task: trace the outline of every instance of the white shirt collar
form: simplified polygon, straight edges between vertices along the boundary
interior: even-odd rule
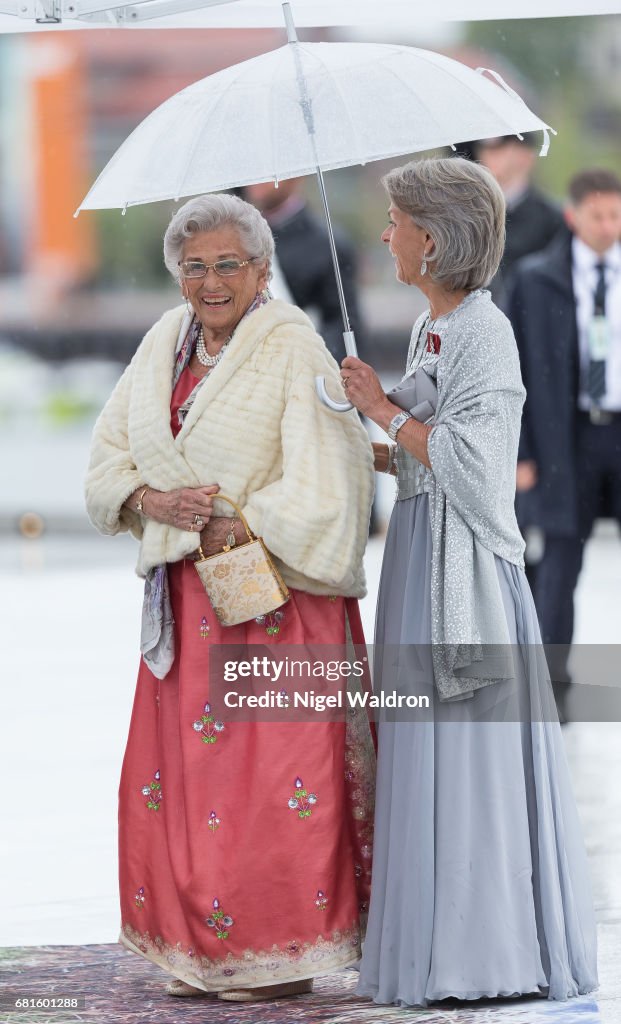
[[[617,242],[603,254],[598,254],[588,246],[578,237],[574,235],[572,243],[572,250],[574,266],[578,272],[584,272],[593,270],[599,262],[604,262],[607,268],[617,271],[621,269],[621,243]]]

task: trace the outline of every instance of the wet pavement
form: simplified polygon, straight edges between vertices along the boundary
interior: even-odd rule
[[[376,1007],[353,996],[354,973],[327,976],[312,997],[240,1009],[207,999],[183,1002],[164,995],[161,971],[117,946],[118,920],[116,881],[116,804],[118,780],[130,716],[136,673],[142,583],[133,575],[134,544],[128,537],[109,539],[76,532],[76,536],[28,542],[8,535],[0,539],[0,571],[3,582],[3,685],[0,689],[0,736],[3,828],[0,840],[0,969],[3,983],[32,996],[70,988],[91,997],[84,1008],[40,1015],[0,1005],[0,1021],[112,1021],[153,1024],[166,1020],[203,1022],[268,1021],[340,1022],[425,1020],[433,1024],[487,1024],[505,1021],[621,1022],[621,724],[607,722],[572,722],[564,733],[589,854],[599,925],[601,990],[594,996],[559,1004],[530,1000],[419,1012]],[[589,547],[578,599],[577,639],[582,643],[618,642],[618,612],[621,583],[621,544],[615,531],[605,523]],[[370,637],[383,542],[376,538],[369,546],[367,561],[370,593],[362,608],[366,632]]]

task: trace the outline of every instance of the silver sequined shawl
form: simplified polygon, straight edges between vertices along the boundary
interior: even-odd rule
[[[522,407],[525,396],[514,335],[509,321],[492,302],[488,291],[479,290],[468,296],[446,320],[441,332],[441,350],[437,365],[438,401],[434,425],[427,444],[433,475],[430,496],[432,543],[431,595],[432,635],[436,687],[442,700],[470,697],[477,688],[513,676],[510,642],[494,555],[522,567],[524,546],[516,521],[514,509],[516,464]],[[425,319],[421,316],[412,334],[416,339]]]

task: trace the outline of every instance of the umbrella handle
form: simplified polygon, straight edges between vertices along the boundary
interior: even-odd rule
[[[330,397],[327,391],[325,378],[320,376],[315,376],[315,383],[316,393],[323,404],[333,411],[338,412],[347,412],[355,407],[348,401],[341,402]],[[354,332],[350,330],[343,333],[343,338],[346,352],[348,356],[358,356]]]
[[[355,407],[348,401],[341,402],[331,398],[326,389],[326,378],[319,376],[315,376],[315,386],[316,392],[321,402],[330,409],[335,412],[347,412]]]

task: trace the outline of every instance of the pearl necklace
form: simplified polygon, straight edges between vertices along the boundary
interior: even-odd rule
[[[212,368],[215,367],[222,357],[230,342],[231,337],[228,338],[218,353],[214,355],[210,355],[207,350],[204,335],[203,328],[201,325],[198,335],[196,345],[196,354],[199,361],[202,365]]]

